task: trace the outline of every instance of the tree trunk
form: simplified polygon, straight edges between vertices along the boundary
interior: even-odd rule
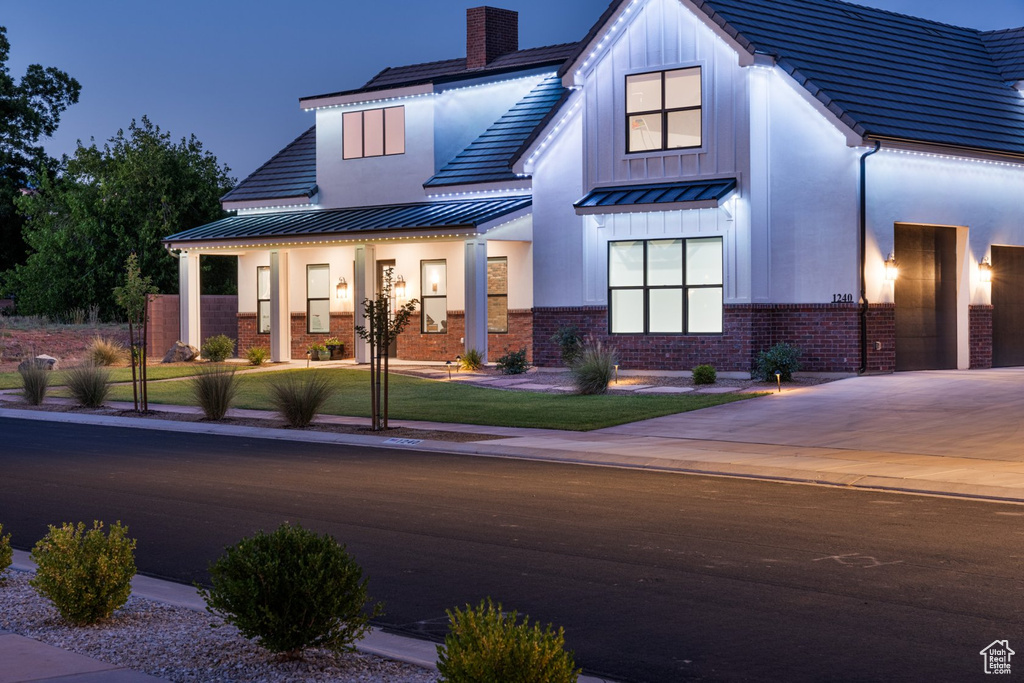
[[[148,369],[147,356],[148,334],[148,294],[146,297],[146,305],[143,310],[140,358],[141,384],[142,408],[142,412],[148,412]]]
[[[369,373],[371,389],[371,429],[377,432],[377,408],[376,387],[374,373],[375,363],[374,359],[375,341],[374,318],[372,305],[367,317],[369,328],[369,333],[367,338],[369,350],[370,371]]]
[[[134,326],[129,318],[129,346],[132,374],[133,398],[134,411],[139,412],[139,401],[138,384],[136,372],[136,351]]]

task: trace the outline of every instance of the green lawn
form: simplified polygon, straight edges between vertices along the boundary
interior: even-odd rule
[[[390,385],[390,418],[487,425],[564,429],[584,431],[751,398],[753,394],[673,395],[620,395],[586,396],[498,390],[392,374]],[[325,408],[325,414],[369,417],[369,377],[366,371],[343,369],[320,370],[329,374],[338,391]],[[240,376],[240,390],[233,405],[240,408],[269,409],[268,390],[269,383],[286,372],[311,372],[306,370],[296,370]],[[149,402],[187,405],[194,404],[188,381],[151,384],[148,391]],[[109,400],[132,400],[130,385],[113,388]]]
[[[170,379],[191,376],[196,374],[209,364],[203,363],[197,363],[188,365],[171,365],[167,366],[153,365],[148,368],[148,376],[150,380]],[[9,372],[0,372],[0,389],[20,388],[23,383],[17,370]],[[110,368],[111,382],[131,382],[131,367],[116,367]],[[58,370],[53,373],[50,383],[51,387],[64,386],[64,371]],[[241,370],[246,369],[250,366],[234,366]]]

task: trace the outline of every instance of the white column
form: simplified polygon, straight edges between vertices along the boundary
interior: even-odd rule
[[[487,272],[487,240],[480,238],[474,238],[465,241],[465,350],[475,349],[479,352],[484,363],[487,362],[488,325],[487,294],[488,289]]]
[[[375,247],[371,244],[361,244],[355,246],[355,268],[353,278],[353,298],[354,326],[367,326],[367,321],[364,300],[368,298],[373,298],[375,291]],[[356,334],[354,352],[356,363],[369,363],[369,344]]]
[[[288,258],[288,252],[284,250],[272,250],[270,254],[270,306],[271,362],[286,362],[291,360],[291,325]]]
[[[180,291],[179,302],[179,333],[181,341],[197,349],[201,348],[200,329],[200,276],[199,255],[198,251],[183,251],[179,255]]]

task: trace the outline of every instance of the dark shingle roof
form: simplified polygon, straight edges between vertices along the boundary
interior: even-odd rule
[[[544,79],[497,121],[425,183],[423,187],[433,187],[484,182],[497,182],[518,179],[511,167],[521,151],[539,128],[543,127],[568,93],[558,76],[552,75]]]
[[[221,198],[222,202],[240,202],[294,198],[313,196],[317,192],[316,179],[316,133],[314,125],[306,131]]]
[[[980,34],[989,52],[1005,79],[1012,81],[1024,80],[1024,27],[996,31],[992,31]]]
[[[620,207],[624,206],[718,201],[737,188],[737,179],[728,178],[718,180],[681,182],[607,187],[596,188],[573,205],[577,208],[588,209],[606,207]]]
[[[434,202],[327,210],[237,215],[169,236],[163,241],[173,243],[217,240],[233,240],[304,236],[325,236],[354,233],[439,228],[474,228],[531,206],[531,197],[505,197],[485,200]]]

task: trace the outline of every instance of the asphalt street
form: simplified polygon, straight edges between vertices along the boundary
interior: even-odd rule
[[[980,650],[994,640],[1008,639],[1012,648],[1024,644],[1024,506],[767,482],[452,455],[83,426],[3,419],[0,423],[0,521],[18,548],[29,549],[52,522],[121,519],[138,540],[137,561],[141,572],[184,582],[205,580],[207,566],[225,546],[258,529],[271,529],[286,520],[331,534],[345,544],[368,573],[372,596],[387,603],[382,624],[403,632],[437,638],[445,631],[445,609],[489,596],[540,621],[565,626],[568,644],[587,671],[626,681],[848,680],[963,681],[984,677]]]

